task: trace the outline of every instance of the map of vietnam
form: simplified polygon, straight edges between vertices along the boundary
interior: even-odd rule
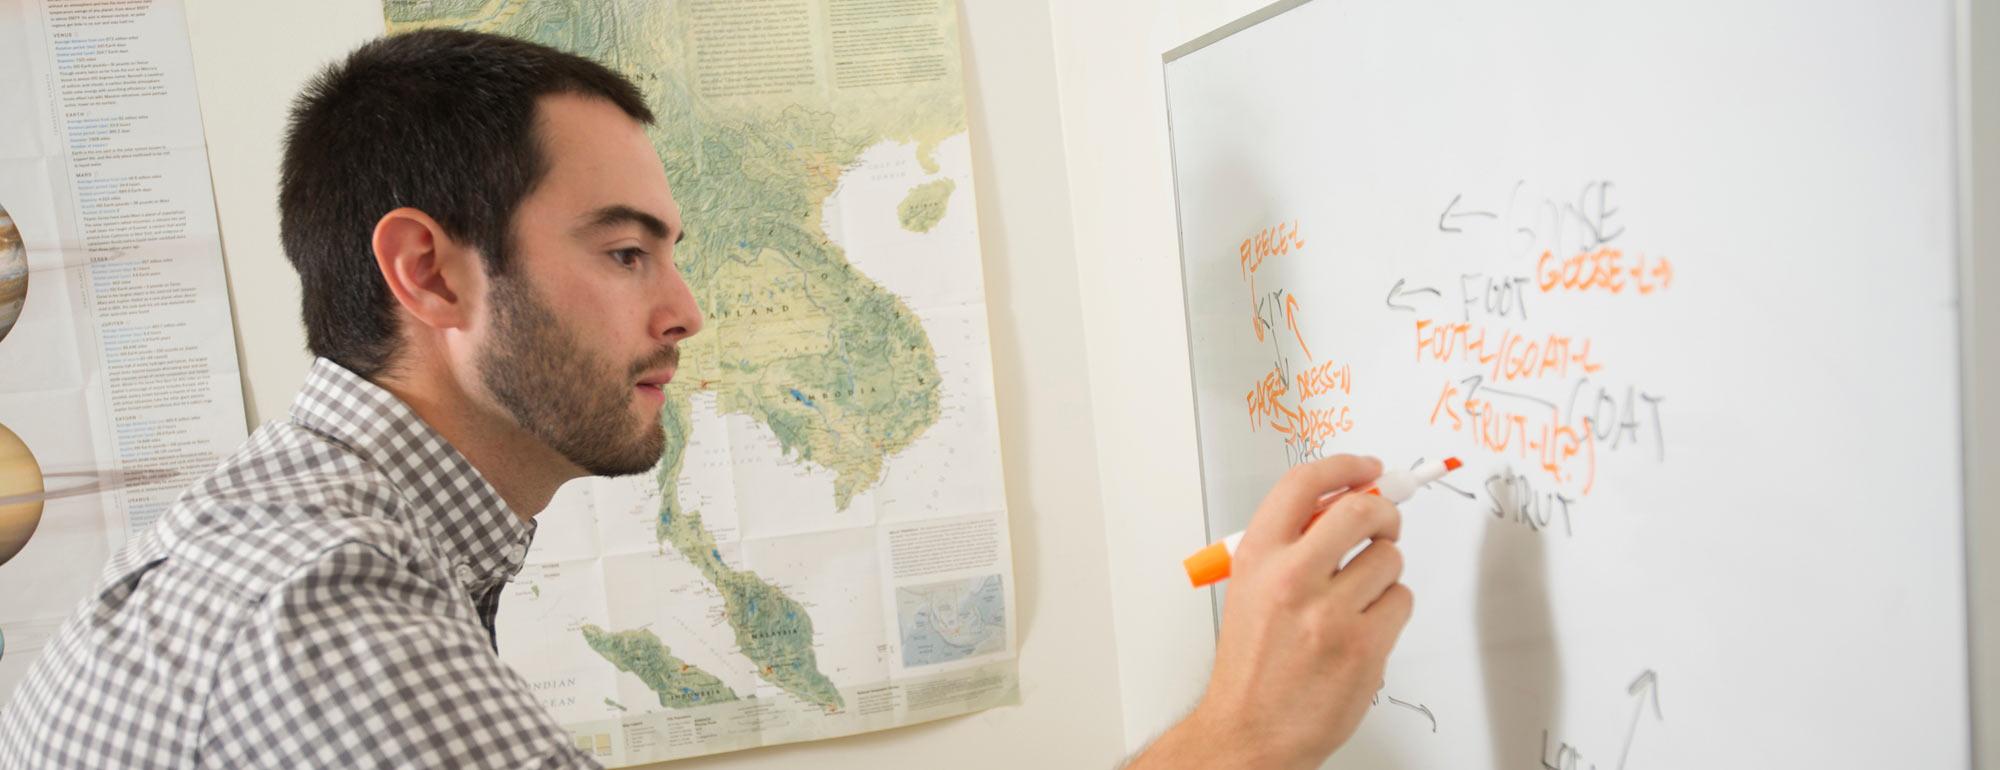
[[[804,606],[755,573],[727,566],[697,510],[680,510],[678,490],[692,393],[710,389],[721,413],[746,415],[769,429],[788,458],[830,470],[837,510],[881,480],[886,458],[909,446],[939,419],[939,382],[936,359],[925,331],[905,302],[856,269],[822,226],[823,205],[864,150],[886,140],[911,144],[925,169],[936,170],[930,154],[939,140],[965,131],[962,97],[955,82],[956,34],[938,37],[953,72],[930,87],[906,82],[883,88],[804,86],[773,77],[747,83],[712,76],[703,59],[731,54],[704,47],[705,30],[732,23],[724,4],[619,2],[582,7],[552,0],[473,2],[390,0],[385,5],[392,30],[441,25],[518,35],[590,56],[618,68],[640,85],[661,120],[650,132],[690,228],[676,255],[709,320],[708,331],[689,342],[663,417],[670,435],[667,456],[659,469],[659,538],[696,566],[721,595],[738,647],[763,678],[799,699],[833,709],[843,706],[839,693],[814,662],[812,622]]]

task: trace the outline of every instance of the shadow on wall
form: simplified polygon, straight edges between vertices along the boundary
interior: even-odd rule
[[[1494,768],[1540,768],[1545,733],[1556,728],[1561,718],[1562,675],[1548,588],[1546,547],[1543,533],[1509,525],[1498,519],[1488,519],[1480,554],[1476,615]]]

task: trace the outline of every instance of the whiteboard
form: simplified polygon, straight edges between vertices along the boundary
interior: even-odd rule
[[[1955,225],[1953,4],[1939,0],[1689,0],[1684,2],[1320,0],[1283,3],[1169,54],[1164,64],[1205,500],[1211,536],[1242,530],[1258,499],[1292,462],[1337,451],[1377,454],[1394,466],[1454,454],[1468,466],[1404,505],[1404,550],[1418,606],[1359,734],[1331,765],[1361,768],[1967,767],[1969,760]]]

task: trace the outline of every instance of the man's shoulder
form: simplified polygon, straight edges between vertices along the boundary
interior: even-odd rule
[[[137,741],[159,765],[183,765],[200,754],[218,675],[249,664],[280,668],[299,664],[285,655],[335,644],[324,635],[350,622],[357,602],[428,608],[414,600],[435,597],[428,606],[447,607],[442,569],[426,569],[423,542],[400,516],[400,496],[387,480],[329,441],[298,429],[267,425],[233,456],[183,494],[160,520],[113,558],[97,591],[70,617],[34,664],[0,723],[0,767],[11,756],[48,756],[65,747],[92,753],[77,766],[130,762],[118,748]],[[123,676],[136,662],[144,663],[147,677]]]
[[[385,512],[401,508],[401,498],[387,475],[340,442],[291,423],[273,422],[260,427],[240,448],[184,492],[180,502],[224,504],[270,512],[271,516],[286,518],[326,510]]]
[[[163,558],[222,579],[237,593],[256,596],[303,574],[324,570],[329,560],[345,563],[379,557],[389,563],[412,563],[423,556],[421,541],[405,520],[403,495],[385,475],[329,439],[284,422],[261,427],[239,451],[188,489],[173,505],[152,535],[155,541],[140,557]]]

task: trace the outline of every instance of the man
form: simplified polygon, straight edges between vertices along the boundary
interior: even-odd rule
[[[283,244],[303,283],[305,328],[317,360],[286,421],[267,425],[107,567],[100,588],[62,628],[0,719],[0,768],[85,767],[594,767],[495,652],[493,626],[501,587],[521,566],[538,514],[567,479],[647,471],[664,450],[658,415],[683,341],[702,330],[702,316],[672,257],[683,220],[643,128],[654,119],[632,84],[596,63],[518,40],[433,30],[374,41],[314,79],[294,105],[279,194]],[[1210,688],[1195,711],[1134,762],[1137,768],[1313,767],[1354,730],[1411,606],[1394,546],[1399,514],[1376,496],[1350,496],[1308,528],[1317,497],[1379,475],[1375,461],[1344,456],[1295,468],[1270,494],[1242,543]],[[1374,542],[1342,570],[1341,556],[1371,538]]]

